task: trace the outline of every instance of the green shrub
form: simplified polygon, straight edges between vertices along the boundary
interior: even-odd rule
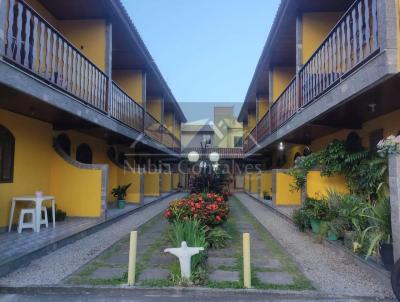
[[[295,210],[292,215],[292,218],[294,223],[298,228],[300,231],[304,232],[305,230],[310,228],[310,219],[307,214],[305,210],[303,208],[301,209]]]
[[[233,239],[228,235],[226,231],[220,228],[216,228],[208,231],[206,236],[206,240],[210,248],[219,249],[226,247],[227,243],[228,240]]]
[[[330,217],[330,213],[328,203],[323,200],[320,200],[311,198],[307,198],[304,204],[304,210],[309,219],[311,219],[319,221],[328,221]]]
[[[209,248],[206,239],[206,228],[200,224],[198,220],[188,220],[186,221],[177,221],[171,224],[171,227],[169,235],[172,243],[175,247],[180,247],[182,242],[185,240],[189,247],[200,247]],[[206,254],[203,252],[199,252],[201,253],[192,257],[192,271],[194,271],[200,266],[204,264]]]

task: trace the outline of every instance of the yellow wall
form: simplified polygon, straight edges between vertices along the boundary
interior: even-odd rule
[[[171,173],[163,173],[162,176],[162,192],[170,192],[172,189],[171,184],[172,186],[172,177]]]
[[[50,185],[50,193],[56,197],[56,201],[57,207],[66,211],[68,216],[81,217],[99,217],[101,213],[102,171],[100,170],[88,169],[80,169],[73,166],[68,163],[53,151],[52,158]]]
[[[88,58],[101,70],[105,73],[106,59],[106,22],[103,20],[68,20],[66,21],[58,21],[59,27],[68,40],[71,42]]]
[[[100,172],[95,170],[92,171],[80,170],[68,164],[56,154],[52,147],[53,134],[52,125],[3,110],[0,110],[0,123],[11,131],[15,138],[14,181],[11,183],[0,184],[0,227],[4,226],[8,224],[11,197],[25,195],[33,195],[37,190],[41,191],[45,194],[50,194],[55,195],[57,207],[67,211],[67,215],[72,216],[95,216],[100,214],[99,210],[101,204],[99,182],[98,176]],[[60,189],[61,182],[65,185]]]
[[[251,176],[251,193],[258,193],[258,173],[252,173]]]
[[[174,114],[171,112],[165,112],[164,119],[164,123],[168,130],[174,134],[175,134],[175,127]]]
[[[294,182],[294,178],[283,171],[276,171],[276,187],[274,188],[275,192],[275,204],[278,206],[284,206],[301,205],[301,193],[297,191],[292,190],[291,184]]]
[[[29,5],[37,12],[49,23],[53,26],[58,29],[58,20],[40,3],[36,0],[26,0],[27,4]]]
[[[147,112],[149,112],[157,121],[161,122],[163,117],[162,108],[162,101],[163,101],[161,97],[148,97],[146,107],[147,105]]]
[[[321,176],[320,171],[310,171],[307,176],[307,196],[313,198],[321,199],[330,190],[334,190],[340,193],[344,193],[345,194],[350,192],[347,187],[346,182],[343,176],[323,177]]]
[[[124,92],[128,94],[133,100],[139,104],[142,104],[142,90],[141,73],[135,70],[113,70],[112,75],[113,81],[115,81],[120,88],[124,90]]]
[[[342,12],[320,12],[316,13],[304,13],[303,16],[303,63],[306,63],[314,53],[336,24],[339,21],[343,14]]]
[[[11,197],[23,195],[32,195],[38,190],[42,191],[46,194],[50,194],[50,173],[52,157],[52,125],[19,115],[0,109],[0,124],[7,128],[14,135],[15,141],[14,174],[14,179],[13,183],[0,183],[0,226],[6,226],[8,222],[10,207]]]
[[[363,124],[361,130],[356,131],[362,139],[362,143],[364,147],[369,147],[369,134],[373,131],[379,129],[383,129],[384,134],[384,138],[385,138],[391,135],[396,135],[400,130],[400,126],[398,122],[400,119],[400,110],[398,110],[393,112],[371,120]],[[317,139],[312,142],[311,149],[314,153],[322,150],[331,142],[335,139],[345,140],[348,134],[354,130],[342,130],[327,136]]]
[[[272,197],[272,171],[261,172],[260,189],[260,197],[263,198],[264,192],[268,192]]]
[[[295,67],[274,67],[272,73],[272,77],[273,77],[272,81],[272,85],[273,101],[275,102],[282,93],[284,92],[288,85],[295,75]]]
[[[255,112],[251,113],[249,111],[248,118],[248,125],[247,125],[249,133],[256,127],[257,122],[256,118],[256,114]]]
[[[246,174],[245,175],[244,180],[245,186],[245,190],[246,192],[250,192],[250,174],[248,173]]]
[[[113,79],[117,84],[121,88],[138,104],[143,105],[143,101],[145,97],[145,91],[143,91],[143,85],[145,80],[143,74],[141,70],[113,70],[112,75]],[[152,104],[150,104],[151,109],[149,109],[149,104],[147,104],[149,113],[153,115],[153,110],[157,111],[156,113],[158,117],[161,114],[156,110],[154,109]]]
[[[179,184],[180,180],[180,176],[179,173],[173,173],[173,189],[178,189]]]
[[[257,121],[260,121],[262,117],[266,114],[269,108],[269,102],[268,97],[263,96],[259,96],[257,103]]]
[[[160,196],[160,174],[158,173],[150,172],[144,174],[144,195],[147,196]]]
[[[126,171],[118,167],[116,167],[117,173],[117,185],[124,185],[131,184],[127,192],[126,201],[129,203],[140,203],[140,190],[141,186],[140,181],[140,175],[138,172]],[[110,166],[112,165],[116,166],[110,162]],[[113,189],[110,187],[109,191]]]

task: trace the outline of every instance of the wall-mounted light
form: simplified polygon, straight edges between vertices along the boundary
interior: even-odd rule
[[[278,149],[281,151],[285,150],[284,149],[284,144],[285,143],[281,142],[280,141]]]
[[[372,103],[368,105],[372,113],[375,113],[377,104],[376,103]]]

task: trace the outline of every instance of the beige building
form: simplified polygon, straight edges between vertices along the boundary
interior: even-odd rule
[[[243,124],[238,122],[234,114],[234,107],[233,106],[229,107],[214,107],[214,132],[215,130],[214,139],[214,143],[216,147],[221,148],[241,148],[243,145]]]

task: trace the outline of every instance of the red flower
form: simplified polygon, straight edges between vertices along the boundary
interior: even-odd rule
[[[215,217],[217,221],[221,221],[221,217],[219,216],[217,216]]]

